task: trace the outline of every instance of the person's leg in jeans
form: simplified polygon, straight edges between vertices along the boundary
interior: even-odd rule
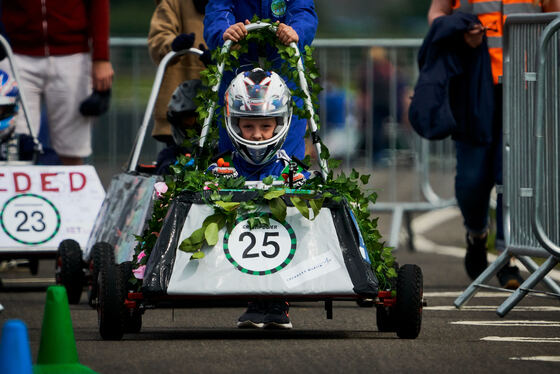
[[[493,149],[496,145],[474,145],[467,142],[456,141],[457,171],[455,182],[455,195],[462,214],[467,232],[467,252],[465,258],[465,266],[469,276],[474,279],[487,267],[486,250],[486,244],[488,229],[488,214],[490,194],[495,182],[495,153]]]

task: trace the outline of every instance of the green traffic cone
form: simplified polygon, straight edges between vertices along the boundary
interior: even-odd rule
[[[47,295],[43,319],[37,364],[34,367],[34,373],[95,373],[95,372],[79,363],[66,290],[63,286],[50,286],[47,290]]]

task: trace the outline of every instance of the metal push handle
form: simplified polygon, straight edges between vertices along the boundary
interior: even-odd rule
[[[27,103],[25,96],[24,91],[20,85],[19,94],[19,99],[21,103],[24,115],[29,133],[33,140],[34,146],[34,150],[35,154],[43,152],[41,142],[40,144],[38,140],[33,127],[30,120],[28,112]],[[11,70],[15,80],[19,85],[21,81],[19,74],[14,62],[15,60],[11,47],[6,39],[0,34],[0,42],[6,53]]]
[[[305,77],[303,64],[297,44],[293,42],[289,46],[295,50],[295,55],[298,59],[296,67],[301,88],[305,94],[304,101],[305,106],[311,115],[309,121],[309,125],[311,129],[311,137],[316,149],[323,178],[326,179],[328,172],[327,162],[321,158],[321,146],[319,137],[317,133],[317,125],[314,119],[315,114],[309,93],[309,89]],[[210,124],[213,118],[217,103],[213,102],[210,106],[208,116],[205,118],[201,133],[201,137],[199,143],[199,147],[203,148]],[[257,22],[245,26],[248,32],[250,32],[265,28],[269,28],[271,32],[276,31],[276,26],[269,23]],[[218,64],[219,77],[217,83],[210,89],[214,92],[218,92],[223,75],[224,65],[224,61]],[[231,40],[226,40],[219,53],[223,54],[228,53],[233,43]]]
[[[128,172],[136,171],[137,166],[141,150],[144,142],[145,136],[155,105],[156,100],[162,83],[165,71],[170,61],[177,57],[190,53],[200,56],[204,53],[199,49],[191,48],[175,52],[173,50],[166,54],[159,64],[151,91],[150,95],[140,128],[138,129],[133,149],[129,158],[127,169]]]
[[[548,236],[543,227],[540,217],[544,209],[543,195],[545,190],[543,182],[544,147],[543,143],[544,139],[544,121],[545,117],[544,113],[545,73],[545,67],[547,50],[550,40],[553,35],[560,27],[560,16],[552,21],[543,31],[540,38],[538,54],[537,87],[535,135],[536,151],[535,178],[535,203],[533,221],[533,230],[538,240],[547,251],[557,258],[560,258],[560,246],[552,241]]]

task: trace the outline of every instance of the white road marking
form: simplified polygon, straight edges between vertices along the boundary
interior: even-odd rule
[[[532,327],[560,327],[560,322],[554,321],[540,321],[518,320],[507,320],[485,321],[478,321],[475,320],[471,321],[458,321],[450,322],[450,324],[463,325],[486,326],[514,327],[523,327],[527,326]]]
[[[423,307],[423,310],[436,311],[484,311],[482,312],[491,311],[495,311],[499,306],[464,306],[458,309],[454,306],[450,305],[444,305],[442,306],[433,306]],[[560,311],[560,307],[552,306],[517,306],[510,312],[522,312],[520,311],[529,312],[553,312]]]
[[[460,247],[440,245],[429,240],[422,235],[424,233],[440,224],[460,215],[460,210],[456,207],[449,207],[443,209],[433,210],[414,218],[411,224],[414,235],[414,246],[419,252],[432,253],[460,258],[464,258],[465,252],[465,247]],[[556,270],[551,270],[547,275],[550,278],[560,282],[560,271]],[[529,272],[519,260],[515,263],[522,271]],[[488,262],[494,262],[497,256],[488,252]]]
[[[10,284],[31,283],[55,283],[55,278],[53,277],[51,278],[12,278],[6,279],[8,278],[2,278],[1,282],[4,284]]]
[[[456,298],[460,296],[464,291],[449,291],[439,292],[435,291],[433,292],[423,292],[424,297],[437,298]],[[493,297],[502,298],[508,295],[508,292],[478,292],[472,297],[475,298],[479,297],[482,298],[495,298]]]
[[[510,360],[533,361],[537,361],[554,362],[560,362],[560,356],[531,356],[529,357],[511,357]]]
[[[492,336],[488,336],[480,339],[484,341],[505,342],[511,342],[534,343],[560,343],[560,338],[557,337],[553,338],[546,338],[524,337],[506,337]]]

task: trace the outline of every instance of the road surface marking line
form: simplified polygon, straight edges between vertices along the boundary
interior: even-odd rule
[[[511,342],[534,343],[560,343],[560,338],[557,337],[553,338],[546,338],[524,337],[505,337],[493,336],[490,336],[479,339],[484,341],[507,342]]]
[[[445,291],[439,292],[435,291],[433,292],[424,292],[423,295],[424,297],[437,298],[439,297],[444,298],[455,298],[460,296],[464,291]],[[500,298],[508,295],[508,292],[478,292],[472,297],[491,298],[496,297]]]
[[[423,307],[424,312],[425,310],[433,311],[495,311],[499,306],[464,306],[459,309],[454,306],[450,305],[444,305],[442,306],[433,306]],[[560,311],[560,307],[550,306],[517,306],[510,312],[519,312],[523,311],[528,312],[555,312]]]
[[[510,360],[533,361],[537,361],[554,362],[560,362],[560,356],[531,356],[529,357],[510,357]]]
[[[2,278],[1,282],[4,284],[10,284],[31,283],[55,283],[55,279],[54,277],[52,278],[12,278],[10,279]]]
[[[533,327],[560,327],[560,322],[554,321],[540,321],[518,320],[492,321],[475,321],[471,320],[469,321],[456,321],[450,322],[450,324],[459,325],[489,326],[517,327],[524,327],[528,326]]]

